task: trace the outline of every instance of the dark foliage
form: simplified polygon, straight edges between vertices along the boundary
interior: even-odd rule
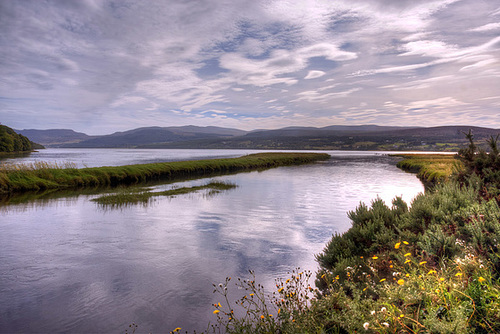
[[[8,127],[0,124],[0,152],[17,152],[30,151],[32,148],[32,144],[28,138],[24,136],[17,134],[15,131]]]

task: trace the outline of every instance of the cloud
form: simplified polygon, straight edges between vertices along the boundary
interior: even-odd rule
[[[352,124],[367,121],[377,124],[399,123],[413,125],[420,123],[419,117],[440,123],[467,120],[479,125],[487,119],[492,126],[500,127],[500,121],[494,117],[498,110],[498,100],[492,98],[500,84],[500,39],[497,35],[499,8],[494,2],[466,0],[387,1],[383,0],[293,1],[275,0],[165,1],[46,1],[0,1],[0,117],[3,123],[19,128],[38,127],[72,128],[85,132],[111,132],[143,125],[213,124],[243,128],[300,125]],[[452,116],[445,108],[466,110],[475,116]],[[432,116],[437,109],[442,118]]]
[[[317,91],[308,91],[302,92],[297,94],[299,97],[291,102],[301,101],[314,102],[326,103],[330,102],[334,99],[346,97],[353,93],[361,90],[361,88],[353,88],[345,91],[335,92],[331,93],[321,94]]]
[[[431,100],[416,101],[412,102],[407,105],[406,110],[411,110],[432,109],[445,109],[452,108],[460,106],[463,106],[467,104],[452,97],[445,97]]]
[[[436,57],[440,58],[446,56],[446,55],[457,51],[456,47],[448,45],[440,41],[424,40],[420,40],[407,43],[404,47],[408,51],[399,55],[399,56],[420,55],[432,57]]]
[[[261,87],[280,84],[291,85],[297,84],[298,80],[293,74],[307,68],[308,62],[311,58],[320,57],[334,61],[344,61],[354,59],[357,57],[355,53],[341,50],[336,46],[328,43],[320,43],[300,48],[294,51],[279,49],[272,51],[269,57],[262,59],[250,59],[239,53],[226,53],[219,58],[220,67],[228,70],[230,73],[225,76],[227,82],[233,81],[234,83],[242,85],[251,85]],[[311,71],[314,76],[325,72],[317,71]]]
[[[476,28],[470,29],[470,31],[479,32],[483,32],[492,30],[496,30],[500,29],[500,22],[493,22],[495,23],[490,23]]]
[[[314,70],[312,70],[308,72],[308,74],[303,78],[306,79],[313,79],[321,77],[325,75],[326,73],[322,71]]]

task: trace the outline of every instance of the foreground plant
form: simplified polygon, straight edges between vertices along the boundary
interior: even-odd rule
[[[463,165],[449,181],[418,196],[410,206],[397,197],[390,208],[378,198],[369,206],[362,204],[348,215],[353,225],[346,233],[334,236],[317,259],[321,268],[316,277],[317,289],[313,298],[306,299],[313,288],[306,284],[294,285],[291,289],[286,285],[297,280],[297,272],[291,278],[277,284],[277,291],[268,300],[259,292],[261,287],[252,280],[243,283],[252,291],[252,302],[247,303],[248,295],[239,303],[247,309],[241,316],[235,315],[233,309],[223,310],[221,305],[217,304],[218,329],[234,333],[500,333],[500,206],[500,154],[496,144],[498,137],[490,139],[490,154],[476,148],[469,133],[471,144],[468,149],[461,151],[458,156]],[[267,315],[271,306],[280,313],[278,317]],[[227,296],[227,284],[221,286],[223,295]]]
[[[231,277],[227,277],[224,282],[214,286],[214,292],[222,296],[222,301],[214,305],[213,313],[217,318],[215,324],[211,326],[211,331],[215,333],[296,333],[303,332],[301,326],[303,322],[297,320],[305,315],[310,308],[314,290],[309,283],[311,271],[302,271],[298,268],[290,273],[288,279],[280,278],[276,280],[276,290],[271,293],[266,292],[263,286],[255,281],[255,272],[249,271],[250,279],[238,278],[235,283],[238,290],[242,290],[246,293],[234,302],[230,300],[230,287]]]

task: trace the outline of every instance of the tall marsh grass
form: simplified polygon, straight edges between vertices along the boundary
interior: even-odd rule
[[[317,161],[330,159],[328,154],[312,153],[258,153],[236,158],[204,160],[170,162],[166,163],[144,164],[113,167],[77,168],[72,165],[67,166],[56,164],[50,164],[41,162],[32,164],[20,165],[13,167],[6,166],[0,169],[0,193],[10,193],[51,189],[64,189],[88,187],[101,187],[138,184],[142,182],[164,180],[174,180],[189,177],[208,177],[218,173],[229,173],[270,168],[274,167],[310,163]]]
[[[14,164],[4,163],[0,163],[0,173],[6,173],[18,171],[32,171],[52,169],[77,169],[77,164],[70,162],[53,162],[37,161],[32,163],[18,163]]]
[[[461,162],[454,155],[436,154],[406,154],[402,155],[393,155],[399,157],[405,158],[397,163],[397,167],[409,172],[417,173],[417,177],[427,186],[439,183],[446,182],[452,174],[460,171],[463,167]]]

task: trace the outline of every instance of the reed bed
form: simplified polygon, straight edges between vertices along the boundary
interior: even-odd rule
[[[16,164],[0,163],[0,173],[3,173],[17,171],[32,171],[48,169],[77,169],[77,164],[70,162],[53,162],[37,161],[32,163],[18,163]]]
[[[409,172],[417,173],[417,176],[424,184],[429,185],[440,183],[447,181],[454,172],[460,170],[461,166],[461,162],[455,158],[455,155],[437,154],[402,154],[400,155],[393,155],[399,157],[403,157],[404,159],[398,162],[397,167]]]
[[[146,205],[152,198],[165,196],[171,197],[196,192],[203,190],[209,189],[211,195],[222,191],[232,189],[237,187],[237,185],[232,183],[219,181],[212,181],[206,184],[197,186],[173,188],[168,190],[155,192],[151,191],[126,191],[113,194],[104,195],[91,200],[101,205],[118,206],[141,203]]]
[[[258,153],[236,158],[186,161],[107,167],[83,168],[79,169],[62,165],[39,162],[39,163],[23,165],[16,167],[8,167],[0,168],[0,192],[4,194],[52,189],[62,189],[92,187],[103,187],[138,184],[143,182],[163,180],[175,180],[190,177],[207,177],[219,173],[229,173],[270,168],[282,166],[304,164],[329,159],[330,155],[319,153]]]

